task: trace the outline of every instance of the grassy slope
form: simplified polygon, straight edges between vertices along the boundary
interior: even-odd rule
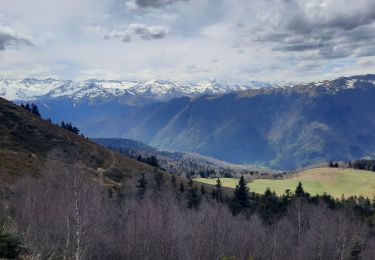
[[[299,181],[301,181],[305,190],[311,194],[322,194],[325,192],[335,197],[340,198],[343,193],[347,197],[353,195],[362,195],[371,198],[375,196],[375,173],[373,172],[348,169],[339,169],[322,167],[306,170],[295,175],[288,179],[282,180],[277,180],[259,179],[247,184],[250,188],[250,190],[259,193],[263,193],[267,187],[279,194],[283,194],[287,188],[294,191]],[[238,182],[238,180],[229,178],[221,178],[222,186],[234,188]],[[215,184],[217,179],[204,179],[200,178],[195,180],[197,181],[209,184]]]
[[[109,150],[104,147],[54,125],[40,118],[4,99],[0,98],[0,181],[11,182],[21,176],[28,174],[34,175],[39,173],[43,167],[49,153],[54,149],[58,149],[67,154],[78,149],[80,158],[85,164],[89,171],[106,183],[114,183],[115,180],[120,183],[131,177],[136,176],[141,172],[152,173],[154,168]]]

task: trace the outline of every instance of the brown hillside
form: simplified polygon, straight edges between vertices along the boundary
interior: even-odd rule
[[[0,179],[3,181],[11,181],[21,176],[28,175],[38,175],[41,171],[47,158],[53,150],[59,150],[61,155],[70,155],[75,154],[95,176],[99,177],[104,183],[123,183],[126,179],[136,175],[141,172],[153,172],[154,168],[145,164],[111,151],[87,139],[70,132],[34,115],[28,111],[4,99],[0,98]]]

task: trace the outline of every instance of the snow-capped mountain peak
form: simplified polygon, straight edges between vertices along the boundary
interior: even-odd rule
[[[144,82],[105,80],[94,80],[78,81],[50,79],[26,79],[22,80],[0,80],[0,96],[10,100],[35,100],[43,97],[50,98],[55,98],[68,97],[77,102],[84,98],[92,101],[99,98],[103,99],[117,96],[130,95],[164,101],[174,98],[185,96],[194,97],[209,94],[222,94],[230,92],[263,87],[272,87],[272,84],[263,82],[252,82],[248,85],[233,85],[220,83],[216,81],[204,81],[193,84],[182,84],[170,81],[152,80]]]
[[[91,102],[117,97],[135,97],[143,99],[159,101],[167,101],[171,99],[184,96],[195,97],[205,95],[214,95],[246,90],[263,88],[278,87],[298,87],[304,86],[309,88],[322,87],[335,91],[345,88],[356,88],[364,83],[371,84],[375,81],[374,75],[367,75],[363,76],[344,77],[331,81],[328,80],[302,84],[280,81],[271,82],[255,81],[250,81],[245,84],[236,84],[222,83],[215,80],[184,84],[170,81],[154,80],[143,82],[120,80],[99,80],[95,79],[82,81],[51,79],[53,78],[41,79],[28,78],[21,80],[0,80],[0,96],[9,100],[28,101],[47,99],[69,98],[77,103],[83,100],[87,100]]]

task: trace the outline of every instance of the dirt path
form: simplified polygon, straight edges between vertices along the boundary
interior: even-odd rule
[[[110,151],[111,157],[111,161],[110,165],[106,168],[98,168],[97,171],[99,175],[99,179],[102,184],[106,183],[105,182],[106,177],[105,177],[104,173],[109,170],[113,168],[115,168],[116,162],[117,164],[117,159],[114,151]]]

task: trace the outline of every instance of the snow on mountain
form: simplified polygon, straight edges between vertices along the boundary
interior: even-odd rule
[[[58,80],[52,79],[46,79],[42,80],[34,79],[27,78],[22,80],[0,80],[0,96],[6,99],[11,100],[31,100],[36,98],[34,97],[42,96],[46,94],[52,90],[58,87],[62,83]]]
[[[141,98],[158,101],[167,101],[171,99],[184,96],[195,97],[205,95],[210,95],[223,94],[231,92],[263,88],[278,87],[301,87],[305,88],[324,87],[333,91],[337,91],[343,88],[355,88],[362,85],[365,82],[371,83],[374,79],[373,75],[344,77],[331,81],[327,80],[303,84],[281,81],[270,82],[254,81],[250,81],[245,84],[235,84],[223,83],[216,81],[203,81],[195,83],[182,84],[170,81],[152,80],[144,82],[113,80],[93,80],[79,81],[50,79],[37,79],[29,78],[22,80],[0,80],[0,96],[10,100],[18,100],[29,101],[45,99],[54,99],[62,97],[66,97],[72,99],[76,104],[84,99],[92,103],[99,99],[103,100],[115,97],[120,97],[124,96]]]
[[[68,97],[77,102],[85,98],[91,101],[99,98],[104,99],[117,96],[130,95],[162,101],[166,101],[178,97],[187,96],[192,97],[209,94],[222,94],[234,91],[239,91],[249,89],[267,87],[272,87],[273,84],[259,81],[252,81],[245,85],[237,85],[225,84],[214,81],[204,81],[194,84],[181,84],[169,81],[152,80],[144,82],[105,80],[94,80],[78,81],[66,80],[46,79],[40,80],[31,78],[22,80],[0,80],[0,96],[10,100],[34,100],[44,98],[52,99],[62,97]]]

